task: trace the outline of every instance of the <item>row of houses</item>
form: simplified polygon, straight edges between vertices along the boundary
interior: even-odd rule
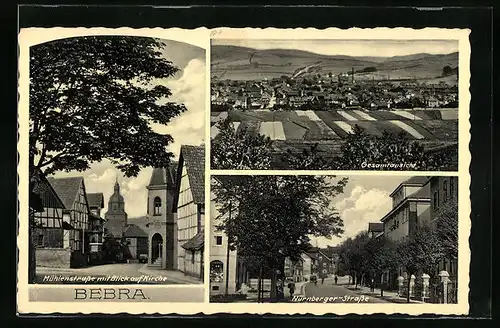
[[[320,80],[311,85],[309,80],[299,79],[293,81],[285,80],[273,83],[266,81],[257,81],[249,83],[248,81],[220,81],[212,85],[211,94],[211,104],[216,105],[223,105],[238,109],[254,109],[277,108],[299,108],[303,106],[319,105],[338,108],[352,107],[360,106],[367,109],[389,109],[395,107],[419,107],[436,108],[446,106],[455,106],[458,99],[458,91],[456,86],[449,85],[442,81],[437,84],[402,83],[398,85],[386,82],[360,81],[348,81],[348,83],[336,82],[324,83]]]
[[[398,241],[412,236],[419,227],[423,225],[431,225],[435,221],[441,207],[445,206],[449,201],[458,201],[458,177],[454,176],[436,176],[432,177],[420,176],[416,176],[403,181],[390,195],[392,199],[392,209],[378,222],[369,223],[368,232],[371,237],[376,238],[383,236],[393,241]],[[456,259],[448,259],[444,258],[435,269],[435,272],[427,273],[436,276],[443,270],[447,271],[450,275],[450,280],[457,280],[458,264]],[[402,275],[406,280],[406,275],[405,268],[401,267],[397,272],[388,272],[384,277],[385,282],[392,288],[396,288],[397,277]]]
[[[44,178],[43,174],[39,174],[31,189],[30,204],[32,219],[31,238],[34,251],[30,255],[35,257],[37,266],[67,268],[102,264],[105,256],[111,247],[123,246],[115,255],[114,261],[145,262],[150,266],[160,269],[178,270],[203,280],[204,220],[204,146],[191,146],[183,145],[181,149],[178,162],[172,162],[168,168],[154,168],[147,189],[148,197],[144,202],[147,214],[143,217],[131,220],[126,211],[124,198],[121,193],[120,184],[116,180],[113,193],[108,200],[106,212],[102,213],[105,208],[103,193],[87,193],[84,177]]]
[[[217,229],[218,221],[218,213],[215,202],[211,202],[211,214],[212,218],[211,223],[210,256],[210,295],[227,294],[233,294],[240,290],[243,285],[253,289],[257,288],[259,272],[254,268],[249,267],[245,258],[240,256],[236,250],[232,250],[228,248],[228,240],[227,236],[224,232]],[[315,247],[311,247],[308,251],[303,253],[297,261],[293,261],[289,258],[285,258],[283,265],[283,276],[287,279],[291,279],[296,282],[309,281],[313,275],[319,279],[328,277],[335,274],[338,262],[338,247],[333,247],[321,248]],[[270,272],[263,273],[263,284],[269,287],[271,278]]]

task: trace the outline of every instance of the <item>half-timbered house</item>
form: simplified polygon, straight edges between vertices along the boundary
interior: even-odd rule
[[[204,178],[204,164],[205,152],[203,146],[190,146],[182,145],[180,153],[176,180],[176,188],[174,194],[174,199],[173,208],[177,229],[177,269],[183,272],[187,275],[193,276],[203,280],[204,264],[203,256],[204,250],[204,215],[205,211]]]
[[[38,266],[67,267],[77,267],[86,265],[88,263],[89,243],[89,216],[90,212],[87,199],[83,177],[71,177],[67,178],[49,178],[48,180],[52,188],[65,207],[63,209],[51,206],[47,206],[43,212],[35,214],[36,219],[39,224],[37,250],[36,257]]]

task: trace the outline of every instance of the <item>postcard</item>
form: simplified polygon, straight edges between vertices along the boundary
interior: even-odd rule
[[[464,314],[469,310],[470,216],[469,30],[430,28],[315,29],[229,28],[204,29],[58,28],[26,28],[19,32],[18,179],[18,314],[232,314]]]

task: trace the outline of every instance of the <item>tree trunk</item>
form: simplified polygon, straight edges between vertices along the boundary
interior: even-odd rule
[[[229,268],[230,250],[229,245],[227,245],[226,263],[226,270],[225,293],[226,297],[228,295],[229,285],[229,272],[230,272]]]
[[[270,297],[275,300],[277,300],[277,278],[276,269],[272,269],[271,276],[271,288]]]
[[[410,303],[410,279],[411,275],[410,272],[407,276],[407,303]]]
[[[259,270],[258,285],[258,302],[260,302],[262,297],[261,298],[262,282],[262,268],[261,266]]]
[[[34,220],[33,215],[35,214],[30,213],[28,230],[29,234],[28,249],[29,247],[29,261],[28,278],[28,282],[31,283],[35,283],[36,277],[36,255],[35,244],[33,240],[34,236],[33,229],[34,224]]]
[[[380,277],[380,285],[381,297],[383,297],[384,279],[383,281],[383,278],[384,274],[382,273]]]

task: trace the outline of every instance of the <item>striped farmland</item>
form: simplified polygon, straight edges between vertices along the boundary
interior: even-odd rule
[[[454,142],[458,141],[458,109],[446,109],[444,110],[398,110],[394,111],[384,110],[373,111],[351,110],[325,111],[244,111],[234,110],[229,112],[213,113],[211,117],[211,138],[215,137],[219,131],[215,126],[217,122],[228,117],[232,122],[235,129],[244,129],[253,134],[259,133],[268,136],[272,139],[289,142],[323,141],[327,142],[346,138],[352,132],[355,125],[362,127],[369,134],[379,136],[385,131],[396,133],[402,133],[412,140],[437,140]]]

